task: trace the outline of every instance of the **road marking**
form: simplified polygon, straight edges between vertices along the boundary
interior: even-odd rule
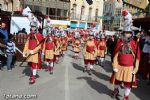
[[[68,68],[69,63],[71,61],[67,61],[65,62],[69,62],[65,64],[66,65],[65,68],[65,100],[70,100],[70,94],[69,81]],[[67,55],[66,54],[66,56],[67,56]]]
[[[69,82],[68,69],[68,64],[65,68],[65,100],[70,100],[70,95]]]

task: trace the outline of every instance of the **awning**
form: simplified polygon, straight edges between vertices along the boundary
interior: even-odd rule
[[[140,25],[139,28],[134,26],[131,26],[131,30],[134,31],[139,31],[140,29]],[[120,29],[116,29],[119,31],[123,31],[123,27],[118,28]]]
[[[144,17],[146,18],[141,18],[133,19],[133,25],[137,27],[141,27],[141,29],[150,30],[150,17]]]
[[[11,27],[10,32],[13,33],[11,34],[16,33],[24,28],[25,28],[27,33],[30,33],[30,22],[28,18],[26,17],[12,17],[11,20]]]

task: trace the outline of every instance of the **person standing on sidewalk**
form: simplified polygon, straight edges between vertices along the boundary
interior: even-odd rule
[[[4,53],[6,46],[4,43],[4,39],[3,41],[4,37],[4,36],[0,31],[0,70],[3,70],[4,62],[6,61],[5,58],[4,54],[5,55]]]
[[[12,63],[13,57],[16,51],[15,48],[15,43],[13,41],[13,36],[11,35],[9,35],[9,41],[8,39],[6,49],[7,63],[7,70],[10,71],[12,70],[13,66],[11,65]]]
[[[8,40],[8,35],[9,35],[7,30],[6,27],[6,23],[5,22],[1,22],[0,32],[4,35],[4,41],[6,45]]]
[[[148,85],[150,85],[150,32],[148,31],[146,32],[145,33],[145,39],[143,48],[142,52],[143,54],[143,58],[142,67],[144,68],[144,72],[143,73],[145,78],[147,79],[148,77],[149,80]]]

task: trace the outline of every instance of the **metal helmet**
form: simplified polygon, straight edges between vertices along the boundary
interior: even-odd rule
[[[32,27],[38,27],[38,23],[36,22],[31,22],[30,25]]]

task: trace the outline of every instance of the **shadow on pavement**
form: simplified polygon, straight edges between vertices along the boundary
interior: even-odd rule
[[[105,60],[103,63],[103,67],[104,65],[103,69],[107,72],[112,72],[112,65],[111,61],[109,61]]]
[[[110,77],[106,75],[101,73],[94,70],[92,70],[92,73],[99,78],[105,80],[105,81],[109,81],[110,79]],[[81,66],[77,64],[72,62],[73,67],[78,70],[81,71],[83,71],[84,68]]]
[[[112,90],[111,91],[108,87],[107,89],[107,86],[101,83],[96,81],[97,80],[94,80],[90,77],[78,77],[77,79],[81,80],[82,79],[86,80],[88,84],[89,84],[91,88],[95,89],[98,93],[103,94],[107,94],[105,95],[111,96]]]
[[[25,67],[25,68],[22,72],[22,74],[25,74],[25,76],[29,76],[30,77],[32,72],[30,67]]]
[[[74,52],[70,47],[68,50]]]
[[[136,98],[137,97],[141,100],[150,100],[149,96],[150,98],[149,94],[150,96],[150,85],[147,85],[147,81],[146,80],[142,80],[141,77],[138,81],[138,87],[136,89],[132,89],[132,92],[135,96],[136,94]]]
[[[73,67],[78,70],[83,71],[84,68],[81,66],[77,64],[72,62]]]
[[[73,58],[74,55],[73,54],[69,54],[67,55],[71,58]]]
[[[93,74],[97,77],[106,81],[109,81],[110,79],[110,77],[100,72],[98,72],[94,70],[92,70]]]

